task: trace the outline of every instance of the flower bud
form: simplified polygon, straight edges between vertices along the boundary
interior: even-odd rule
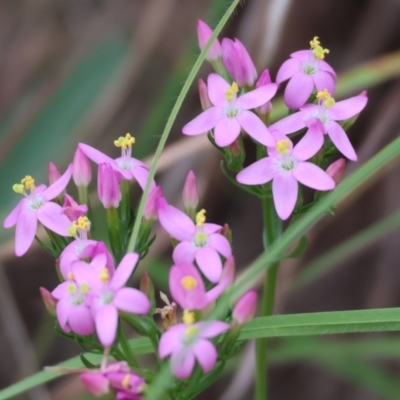
[[[140,284],[140,289],[143,293],[147,295],[147,297],[151,299],[155,297],[155,291],[154,286],[150,277],[147,271],[145,271],[142,276]]]
[[[49,185],[51,185],[61,177],[61,174],[56,165],[51,161],[50,161],[48,165],[48,169]]]
[[[270,76],[269,70],[265,69],[260,76],[256,84],[256,88],[258,88],[272,83]],[[271,112],[272,108],[272,103],[269,101],[256,109],[261,114],[267,114]]]
[[[69,195],[65,193],[64,200],[64,201],[62,209],[62,213],[68,217],[71,221],[76,221],[79,217],[83,216],[87,213],[88,209],[88,207],[86,204],[80,205]]]
[[[232,143],[226,147],[225,156],[228,168],[232,171],[237,172],[241,171],[243,168],[243,163],[245,159],[246,154],[244,149],[242,136],[240,136]]]
[[[206,23],[201,20],[198,20],[197,27],[198,41],[200,49],[203,50],[213,33],[211,29]],[[207,51],[206,59],[209,61],[213,61],[217,60],[221,58],[221,47],[217,38],[212,44],[208,52]]]
[[[199,94],[201,105],[203,110],[206,110],[212,107],[213,107],[208,95],[208,88],[206,83],[201,79],[199,79],[198,82],[198,86]]]
[[[192,170],[190,170],[186,178],[183,189],[182,197],[185,210],[188,215],[193,218],[196,214],[197,208],[199,201],[198,189],[197,184],[196,176]]]
[[[121,200],[121,193],[117,176],[110,164],[106,163],[101,163],[98,168],[98,195],[101,202],[106,209],[113,208],[118,208],[119,204]]]
[[[91,180],[92,174],[91,169],[90,162],[87,156],[81,151],[79,147],[78,147],[75,153],[73,161],[73,172],[72,172],[74,183],[75,181],[76,186],[84,186],[84,187],[88,186]]]
[[[56,316],[56,305],[57,301],[56,300],[48,290],[43,287],[39,288],[42,299],[49,314],[54,317]]]
[[[232,231],[227,223],[225,223],[221,231],[221,235],[223,235],[229,242],[232,246]]]
[[[226,38],[224,38],[221,45],[223,62],[229,73],[239,86],[243,87],[245,86],[252,87],[257,79],[257,72],[249,54],[243,44],[237,39],[233,40]]]
[[[251,290],[241,297],[235,306],[233,310],[232,315],[234,321],[241,325],[245,323],[253,318],[255,314],[257,306],[257,293],[255,290]]]
[[[344,158],[341,158],[329,165],[326,171],[326,173],[335,181],[336,185],[341,179],[345,169],[346,162]]]
[[[158,219],[157,210],[155,205],[157,199],[163,197],[163,191],[161,187],[157,186],[153,189],[152,189],[147,199],[144,211],[144,217],[146,220],[150,220],[154,221]]]

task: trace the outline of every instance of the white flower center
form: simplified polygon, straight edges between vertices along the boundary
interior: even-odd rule
[[[297,161],[293,156],[289,155],[285,155],[287,156],[283,156],[279,161],[279,167],[285,171],[289,171],[295,168],[297,164]]]
[[[31,194],[26,197],[28,197],[28,201],[27,205],[30,210],[35,211],[42,207],[42,206],[45,202],[45,201],[41,195],[35,193],[31,193]]]
[[[194,241],[194,245],[197,247],[203,247],[207,245],[208,239],[208,234],[203,231],[200,230],[196,232]]]

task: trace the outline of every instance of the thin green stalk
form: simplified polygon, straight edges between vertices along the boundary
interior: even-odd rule
[[[125,332],[121,325],[120,326],[119,331],[120,329],[119,342],[120,344],[124,354],[128,363],[131,367],[137,368],[139,367],[128,340],[126,336]]]

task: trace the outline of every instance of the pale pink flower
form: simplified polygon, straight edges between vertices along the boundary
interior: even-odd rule
[[[205,210],[200,211],[197,215],[196,220],[196,224],[184,213],[178,209],[170,205],[162,198],[157,202],[159,220],[161,225],[171,237],[181,242],[175,248],[173,252],[173,259],[176,265],[184,262],[191,263],[195,260],[199,268],[203,273],[207,279],[214,283],[218,282],[221,276],[222,270],[222,262],[219,254],[226,258],[231,257],[231,247],[228,240],[218,232],[223,228],[215,224],[205,223]]]
[[[335,182],[329,175],[316,165],[306,161],[309,157],[298,145],[293,148],[292,142],[281,133],[274,131],[277,139],[277,143],[275,147],[268,148],[268,156],[252,164],[246,168],[237,175],[237,181],[243,184],[250,185],[257,185],[264,184],[272,180],[272,190],[275,207],[278,215],[282,220],[286,220],[291,214],[295,206],[298,195],[298,181],[304,185],[320,191],[331,190],[335,188]]]
[[[69,219],[63,214],[60,205],[50,201],[57,197],[66,187],[71,177],[72,169],[72,165],[70,165],[62,176],[58,180],[48,187],[45,185],[35,186],[32,177],[28,176],[23,179],[21,183],[13,186],[13,190],[24,195],[24,197],[5,219],[3,225],[6,229],[16,225],[15,244],[15,252],[17,256],[21,256],[28,250],[34,239],[37,227],[38,219],[45,227],[61,236],[69,236],[68,229],[71,224]]]
[[[205,133],[214,128],[214,137],[216,144],[220,147],[225,147],[233,143],[240,133],[242,128],[246,132],[256,141],[267,146],[274,145],[274,140],[265,124],[250,110],[261,106],[270,100],[275,95],[277,88],[276,84],[264,85],[254,90],[237,97],[238,88],[235,83],[231,85],[220,76],[212,72],[208,78],[208,94],[213,107],[209,108],[183,127],[182,132],[187,135],[196,135]]]
[[[219,321],[207,321],[188,325],[182,323],[171,327],[161,336],[158,352],[161,359],[171,356],[170,362],[172,373],[177,377],[182,379],[187,378],[191,375],[195,364],[195,360],[197,360],[204,373],[209,372],[214,366],[217,360],[217,352],[214,345],[208,339],[219,335],[229,329],[229,324]]]
[[[251,290],[243,295],[236,304],[232,312],[232,317],[234,321],[241,325],[247,322],[253,318],[256,312],[257,304],[257,293],[255,290]]]
[[[198,42],[201,50],[203,50],[213,33],[210,27],[202,20],[198,20],[197,27]],[[206,59],[209,61],[215,61],[221,58],[221,47],[217,38],[210,47],[206,55]]]

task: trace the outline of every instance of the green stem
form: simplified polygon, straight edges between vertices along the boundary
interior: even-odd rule
[[[122,227],[125,229],[128,227],[131,217],[130,193],[130,185],[129,187],[130,182],[129,181],[125,179],[121,181],[121,192],[122,196],[120,205],[119,210],[120,208],[120,214]]]
[[[138,368],[138,364],[133,353],[128,341],[124,330],[120,324],[120,329],[119,327],[120,333],[119,338],[120,338],[119,342],[128,363],[131,367]]]

